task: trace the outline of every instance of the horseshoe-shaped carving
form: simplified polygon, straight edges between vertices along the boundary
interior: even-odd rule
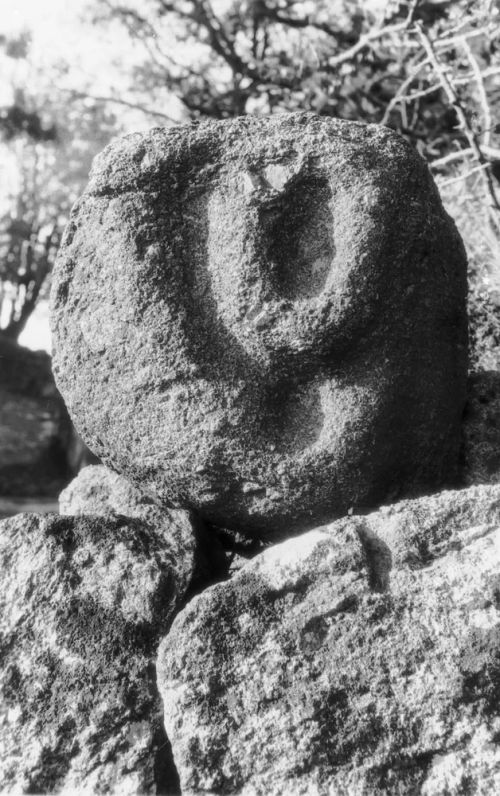
[[[459,236],[443,208],[425,164],[400,137],[386,129],[296,114],[281,117],[200,124],[128,137],[108,148],[97,161],[88,190],[75,208],[56,267],[52,296],[56,378],[80,431],[97,455],[168,505],[191,507],[213,522],[261,536],[278,536],[300,530],[348,511],[435,485],[454,473],[466,373],[465,258]]]

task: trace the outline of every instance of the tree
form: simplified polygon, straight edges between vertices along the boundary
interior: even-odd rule
[[[61,234],[73,203],[86,182],[92,158],[109,140],[115,129],[115,118],[108,108],[85,99],[71,98],[54,88],[61,66],[50,74],[41,74],[29,61],[29,34],[23,34],[14,40],[3,39],[3,63],[8,74],[9,61],[15,61],[15,69],[11,69],[11,101],[0,110],[0,143],[10,178],[6,196],[0,208],[0,334],[12,340],[17,340],[39,300],[47,291],[48,279],[56,254]]]
[[[219,0],[147,0],[141,3],[97,0],[101,18],[120,20],[134,40],[143,44],[144,59],[133,75],[136,92],[165,105],[166,97],[175,95],[188,118],[208,117],[220,119],[247,113],[272,113],[278,110],[311,110],[323,115],[389,124],[411,140],[430,161],[447,153],[453,143],[467,144],[467,132],[462,124],[458,130],[457,100],[466,104],[468,126],[482,124],[478,117],[498,102],[498,76],[500,72],[500,8],[490,0],[407,0],[403,2],[372,3],[319,0],[245,0],[236,3]],[[453,96],[447,91],[446,78],[452,76]]]
[[[454,215],[468,248],[472,289],[472,318],[485,318],[483,292],[500,294],[500,123],[500,0],[289,0],[142,0],[96,0],[99,18],[124,24],[132,40],[143,47],[143,61],[133,72],[129,102],[141,102],[145,108],[163,112],[174,96],[181,111],[178,119],[214,118],[219,119],[247,113],[257,114],[301,110],[347,119],[386,124],[404,135],[428,162],[435,176],[449,212]],[[494,314],[500,340],[500,299],[495,299],[495,308],[487,313],[489,325]]]
[[[269,113],[286,110],[311,110],[320,114],[389,125],[408,138],[428,161],[437,175],[450,172],[457,177],[452,165],[464,165],[459,177],[480,171],[486,207],[495,209],[488,220],[500,231],[496,184],[500,175],[500,125],[493,123],[500,104],[500,2],[492,0],[405,0],[401,2],[357,2],[318,0],[244,0],[240,3],[221,0],[146,0],[140,4],[115,0],[96,0],[102,18],[117,20],[125,26],[133,40],[142,43],[144,58],[132,75],[136,93],[150,98],[149,107],[164,107],[169,97],[176,96],[186,118],[206,117],[220,119],[247,113]]]

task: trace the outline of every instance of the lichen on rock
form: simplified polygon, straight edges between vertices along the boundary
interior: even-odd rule
[[[171,556],[165,536],[142,520],[122,517],[83,517],[19,515],[0,523],[0,656],[2,663],[0,675],[0,791],[5,792],[46,793],[61,792],[134,794],[176,792],[177,776],[169,754],[169,744],[163,729],[153,663],[159,636],[168,629],[173,611],[183,598],[181,578],[176,578],[177,559]]]
[[[500,615],[500,489],[498,485],[447,492],[386,507],[369,515],[348,517],[272,547],[241,569],[230,581],[213,586],[190,602],[177,617],[160,647],[157,666],[167,728],[183,791],[272,795],[349,793],[409,796],[418,792],[427,796],[496,793],[500,787]]]

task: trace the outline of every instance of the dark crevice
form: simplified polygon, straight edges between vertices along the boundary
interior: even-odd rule
[[[362,522],[356,529],[358,536],[362,546],[368,572],[368,579],[370,590],[377,592],[387,592],[390,588],[390,572],[392,568],[392,554],[388,545],[384,542]]]
[[[156,788],[156,793],[166,796],[181,796],[180,780],[178,772],[176,768],[170,742],[165,732],[163,724],[158,729],[153,740],[153,744],[156,748],[156,752],[154,762],[154,780]]]

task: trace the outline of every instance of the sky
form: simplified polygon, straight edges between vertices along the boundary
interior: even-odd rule
[[[11,0],[0,0],[0,34],[11,35],[27,29],[32,33],[31,54],[37,65],[43,68],[59,60],[66,60],[72,65],[68,88],[83,89],[90,81],[95,93],[113,92],[117,90],[123,80],[118,69],[113,67],[113,60],[118,58],[125,41],[125,35],[118,30],[107,31],[85,21],[84,13],[90,3],[86,0]],[[47,302],[41,302],[30,319],[27,327],[20,338],[20,343],[34,349],[50,350],[50,335]],[[9,102],[9,83],[0,75],[0,104]],[[0,170],[5,173],[9,164],[0,163]]]
[[[82,5],[81,0],[16,0],[15,4],[9,0],[0,0],[0,27],[3,32],[18,30],[24,28],[34,28],[42,35],[47,35],[53,43],[57,37],[53,35],[55,25],[59,29],[69,21],[70,27]]]
[[[89,0],[14,0],[0,0],[0,33],[12,33],[27,29],[31,31],[33,39],[32,53],[40,65],[49,65],[58,59],[68,60],[72,67],[72,74],[91,75],[95,79],[101,71],[101,78],[110,81],[107,70],[100,70],[100,66],[108,66],[114,50],[118,50],[120,43],[118,30],[107,31],[101,26],[92,25],[89,18]]]
[[[42,73],[49,74],[51,65],[60,62],[67,62],[72,66],[65,76],[58,78],[58,87],[69,90],[86,91],[95,95],[127,98],[127,78],[119,66],[125,52],[128,67],[134,63],[134,51],[127,33],[119,26],[92,25],[90,8],[93,0],[0,0],[0,35],[11,36],[26,30],[31,33],[30,59]],[[30,348],[50,350],[50,336],[47,303],[41,302],[31,317],[25,330],[20,338],[20,343]],[[125,127],[124,132],[144,130],[151,126],[152,119],[137,111],[128,111],[119,105],[121,123]],[[7,199],[10,166],[0,146],[0,213]],[[0,63],[0,105],[8,105],[12,100],[12,73],[2,76]],[[12,70],[30,69],[26,62],[4,59],[4,70],[7,66]],[[31,75],[36,79],[36,70],[24,72],[24,79],[28,74],[28,85]],[[178,116],[174,105],[173,116]],[[18,70],[17,79],[22,74]]]

